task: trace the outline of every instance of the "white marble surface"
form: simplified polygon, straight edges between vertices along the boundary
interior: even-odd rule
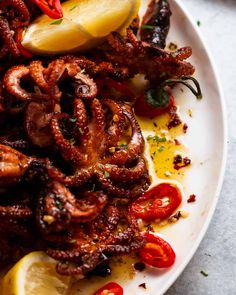
[[[205,40],[214,57],[224,92],[228,114],[228,125],[229,137],[228,158],[225,178],[223,187],[214,217],[204,239],[195,255],[183,273],[165,295],[232,295],[236,294],[236,58],[236,0],[182,0],[182,1],[197,23],[198,19],[201,22],[200,29]],[[201,274],[201,270],[205,271],[209,275],[206,277]]]

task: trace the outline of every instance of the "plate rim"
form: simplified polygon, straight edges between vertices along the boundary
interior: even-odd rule
[[[191,25],[194,32],[197,36],[205,49],[205,53],[207,57],[212,68],[213,73],[215,81],[216,81],[215,85],[216,89],[219,94],[219,102],[221,111],[223,127],[222,128],[223,145],[222,146],[222,158],[220,166],[220,171],[215,192],[214,199],[207,214],[207,218],[196,239],[191,249],[186,257],[179,267],[167,281],[166,283],[160,291],[160,295],[162,295],[174,284],[177,279],[183,272],[195,254],[201,243],[209,227],[211,221],[213,217],[221,192],[223,185],[226,168],[227,159],[228,145],[227,138],[228,140],[228,123],[226,107],[226,103],[223,89],[220,81],[218,72],[213,56],[204,36],[202,34],[193,17],[186,7],[182,0],[170,0],[174,2],[177,6],[183,13],[188,20]]]

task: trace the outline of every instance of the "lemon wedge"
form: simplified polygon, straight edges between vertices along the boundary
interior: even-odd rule
[[[54,20],[45,15],[38,17],[27,29],[23,37],[22,44],[24,47],[33,53],[43,55],[64,53],[69,52],[82,51],[93,47],[100,43],[111,31],[122,31],[130,25],[130,24],[137,15],[140,7],[140,0],[69,0],[62,3],[63,14],[63,18],[58,20]]]
[[[32,252],[24,257],[11,269],[8,272],[3,279],[2,287],[3,293],[1,294],[8,295],[66,295],[70,286],[71,281],[71,277],[62,276],[57,273],[55,267],[57,262],[51,258],[47,256],[44,252]]]

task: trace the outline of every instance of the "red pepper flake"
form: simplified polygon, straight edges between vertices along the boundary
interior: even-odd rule
[[[134,269],[141,272],[146,269],[146,267],[144,263],[142,262],[138,262],[134,264]]]
[[[178,170],[185,167],[190,165],[191,163],[191,159],[187,158],[189,157],[184,157],[184,158],[180,155],[176,155],[174,158],[173,165],[174,163],[174,169]]]
[[[185,123],[184,122],[183,128],[183,132],[186,133],[187,133],[188,125]]]
[[[167,126],[169,130],[180,125],[182,122],[178,114],[177,113],[177,108],[178,107],[175,106],[171,107],[171,108],[168,113],[169,113],[170,117],[170,120]]]
[[[146,284],[147,283],[143,283],[138,286],[141,288],[147,289]]]
[[[196,200],[196,196],[197,195],[194,194],[190,195],[187,201],[189,203],[195,202]]]
[[[181,145],[180,141],[178,139],[174,139],[175,145]]]

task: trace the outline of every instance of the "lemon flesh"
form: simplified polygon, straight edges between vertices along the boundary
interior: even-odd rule
[[[64,53],[69,52],[81,51],[92,48],[101,42],[111,31],[121,31],[130,25],[133,19],[137,16],[140,6],[140,0],[84,0],[68,0],[62,4],[63,14],[63,18],[59,20],[54,20],[45,15],[38,17],[27,29],[23,37],[22,44],[25,48],[34,53],[43,55]]]
[[[71,277],[62,276],[57,273],[55,268],[57,262],[49,257],[43,252],[32,252],[21,259],[4,277],[2,286],[4,295],[66,295],[70,286],[71,281]]]

